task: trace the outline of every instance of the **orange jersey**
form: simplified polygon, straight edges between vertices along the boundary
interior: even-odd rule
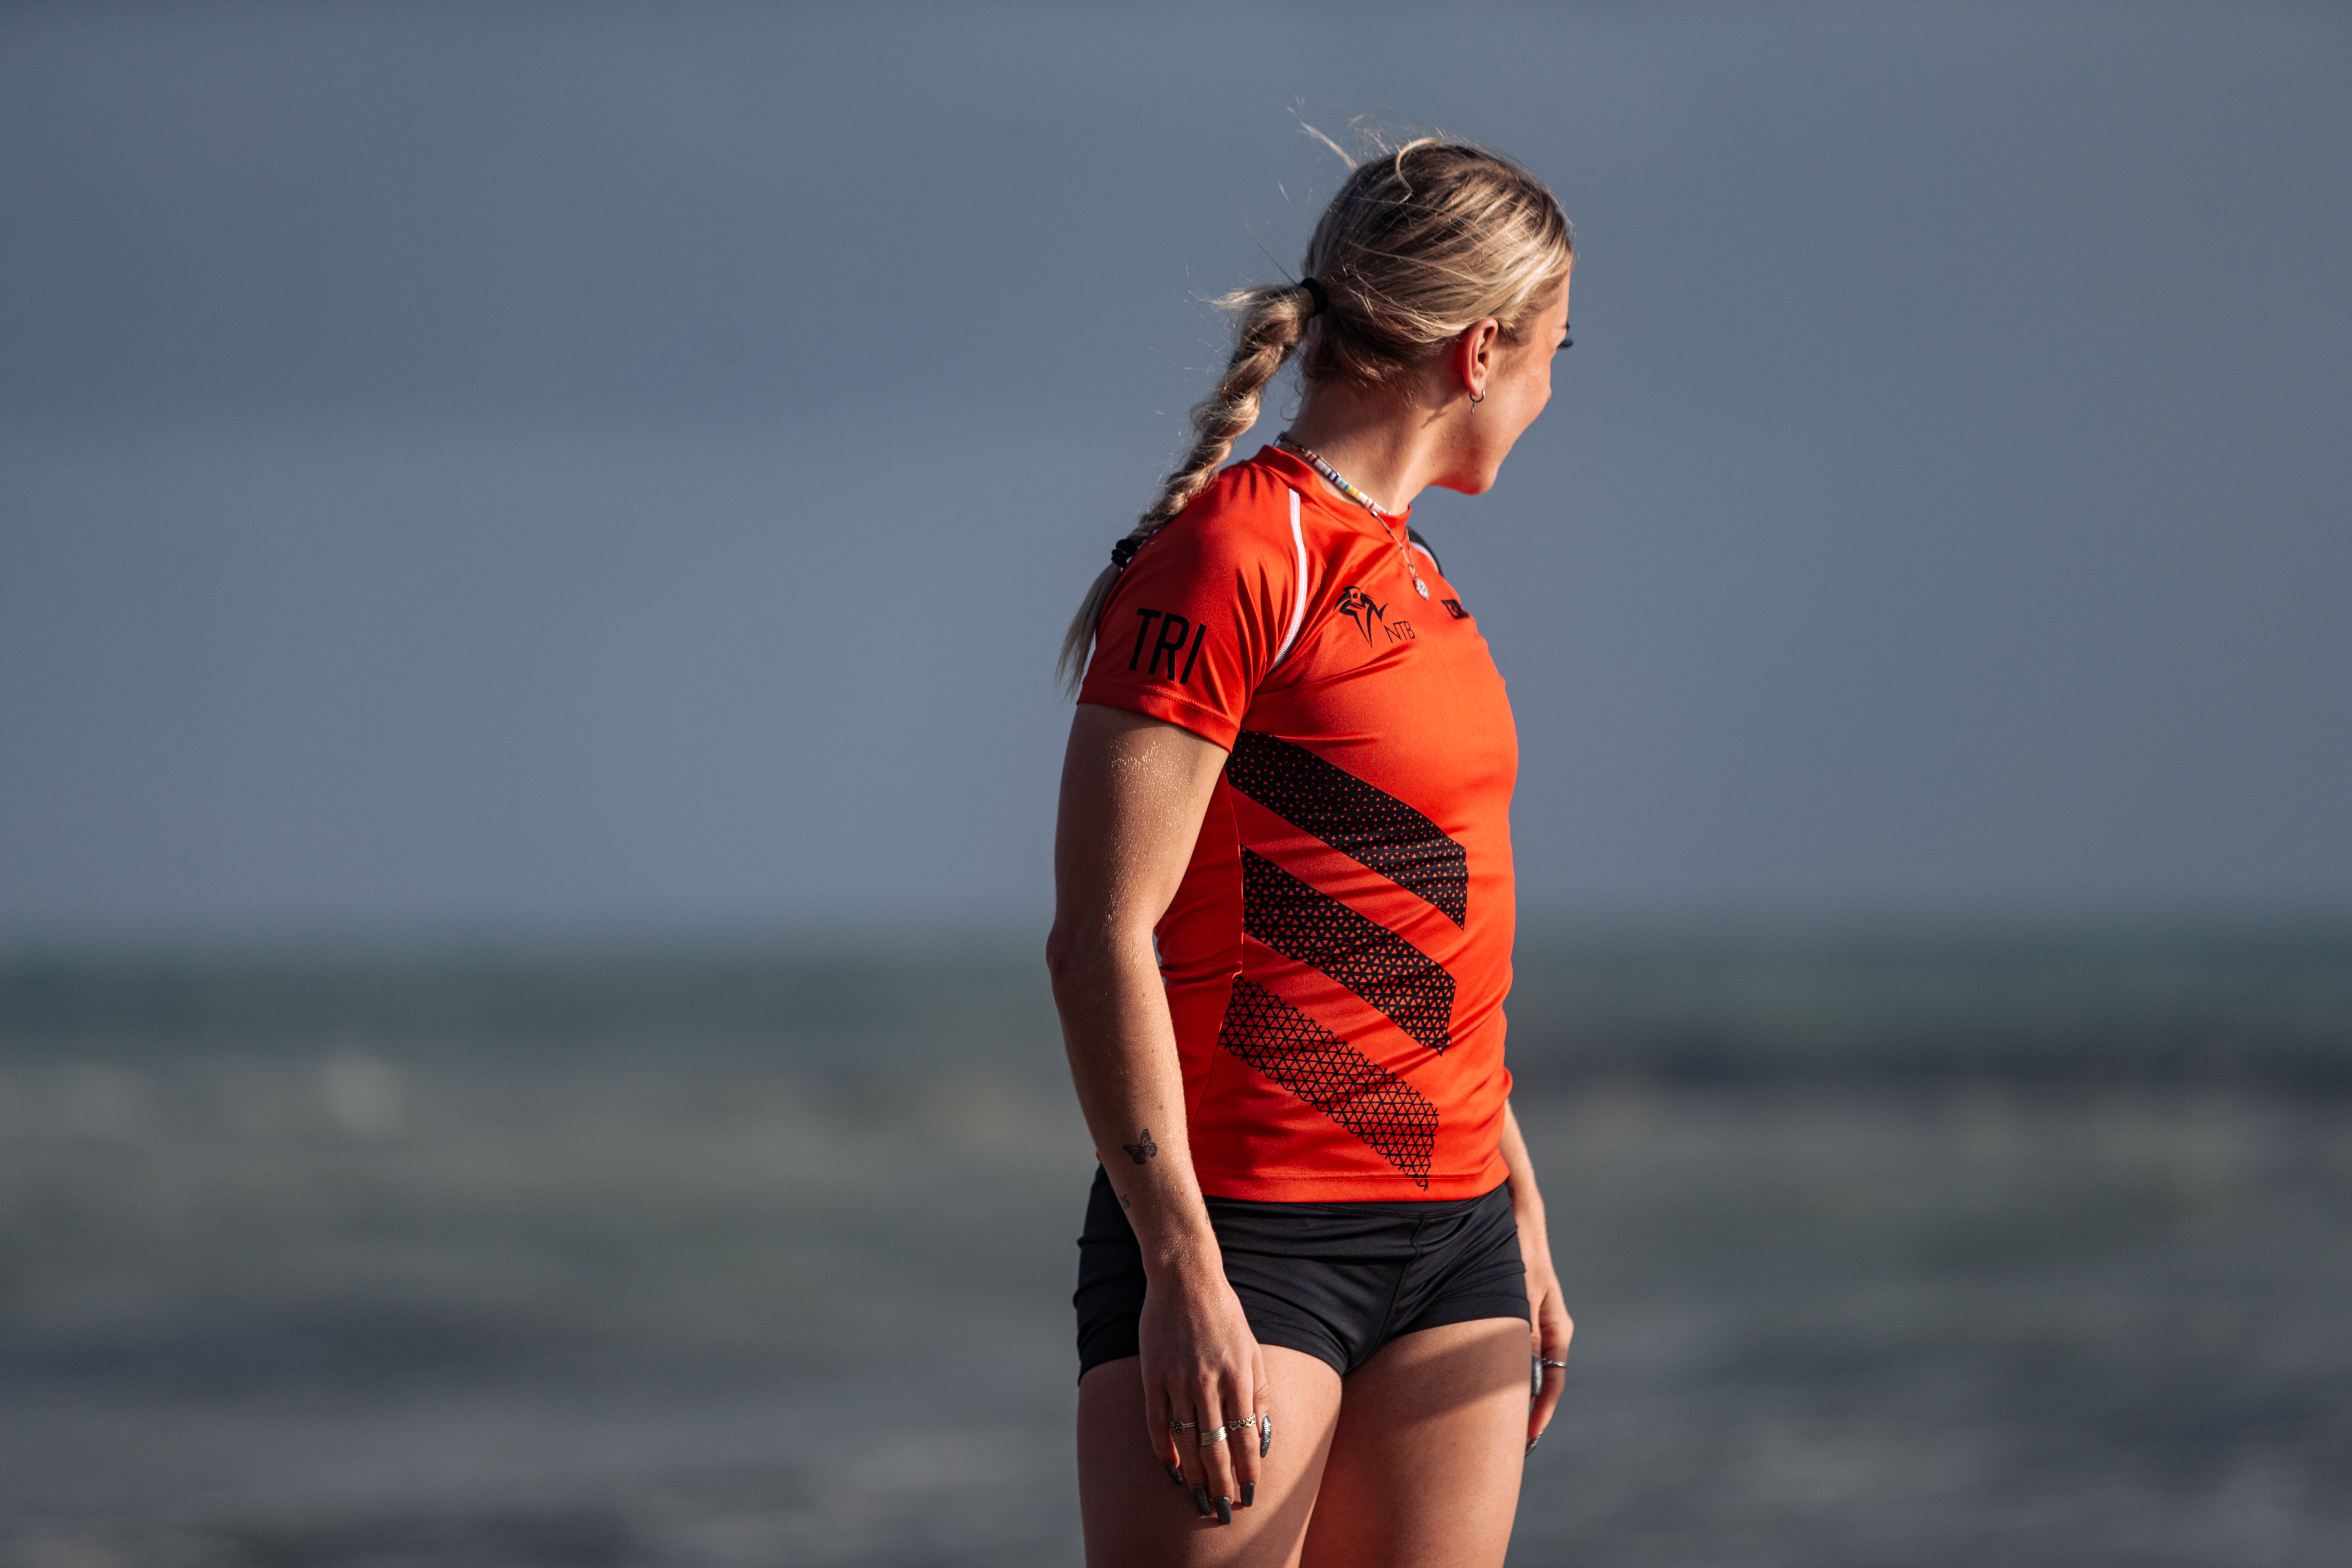
[[[1196,732],[1230,752],[1181,888],[1156,931],[1184,1076],[1192,1153],[1203,1192],[1217,1196],[1299,1203],[1481,1196],[1506,1180],[1498,1145],[1510,1079],[1503,1060],[1515,916],[1508,816],[1518,752],[1504,682],[1474,621],[1426,549],[1408,545],[1429,597],[1417,594],[1398,541],[1370,512],[1330,493],[1305,463],[1271,447],[1220,473],[1190,506],[1141,546],[1106,604],[1079,700],[1143,712]]]

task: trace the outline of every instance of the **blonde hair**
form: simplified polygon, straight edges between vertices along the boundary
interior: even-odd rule
[[[1194,441],[1092,584],[1065,636],[1056,671],[1075,690],[1103,607],[1133,551],[1184,510],[1208,484],[1239,437],[1255,422],[1267,384],[1296,356],[1304,378],[1380,385],[1423,364],[1442,346],[1481,320],[1496,319],[1506,342],[1518,342],[1550,289],[1573,264],[1573,229],[1549,189],[1515,163],[1469,143],[1423,136],[1356,164],[1318,220],[1305,256],[1303,277],[1318,286],[1328,306],[1320,310],[1307,283],[1251,286],[1213,301],[1235,318],[1233,352],[1214,390],[1190,411]]]

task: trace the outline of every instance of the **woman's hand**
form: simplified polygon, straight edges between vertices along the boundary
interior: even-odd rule
[[[1531,1320],[1531,1353],[1536,1359],[1535,1394],[1529,1413],[1528,1447],[1531,1450],[1551,1420],[1564,1387],[1560,1374],[1575,1326],[1563,1304],[1538,1203],[1532,1216],[1523,1212],[1517,1215],[1520,1248],[1525,1264]]]
[[[1543,1200],[1537,1184],[1531,1161],[1513,1110],[1507,1103],[1499,1150],[1507,1166],[1530,1310],[1530,1344],[1535,1371],[1528,1431],[1528,1447],[1531,1451],[1551,1420],[1564,1388],[1559,1373],[1562,1372],[1575,1325],[1564,1306],[1549,1248]]]
[[[1262,1354],[1238,1300],[1213,1256],[1176,1282],[1153,1281],[1147,1293],[1139,1327],[1145,1415],[1151,1443],[1173,1476],[1190,1489],[1200,1511],[1230,1524],[1234,1507],[1253,1505],[1261,1466],[1259,1415],[1265,1413],[1265,1378]],[[1223,1429],[1227,1433],[1221,1441],[1201,1441]],[[1191,1424],[1180,1433],[1172,1425],[1180,1420]]]

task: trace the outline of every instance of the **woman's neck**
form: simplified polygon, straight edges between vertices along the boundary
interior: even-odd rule
[[[1300,445],[1312,450],[1386,510],[1399,514],[1410,508],[1422,489],[1441,480],[1451,456],[1450,420],[1423,405],[1406,386],[1361,387],[1349,384],[1310,384],[1288,434]]]

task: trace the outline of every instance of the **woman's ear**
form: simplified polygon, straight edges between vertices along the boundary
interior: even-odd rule
[[[1499,339],[1500,324],[1498,320],[1487,317],[1467,328],[1457,337],[1454,358],[1462,391],[1475,400],[1483,400],[1494,366],[1495,350]]]

